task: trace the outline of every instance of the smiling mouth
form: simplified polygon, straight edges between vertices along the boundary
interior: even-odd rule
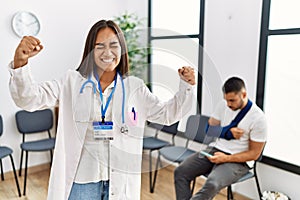
[[[114,58],[109,58],[111,59],[101,59],[102,62],[106,63],[110,63],[114,61]]]

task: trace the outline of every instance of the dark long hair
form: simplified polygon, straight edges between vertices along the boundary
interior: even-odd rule
[[[116,69],[120,72],[122,76],[127,75],[128,75],[129,68],[128,59],[128,54],[125,39],[122,31],[118,25],[114,22],[110,20],[100,20],[92,26],[89,32],[87,37],[83,54],[82,60],[79,66],[76,70],[84,77],[87,78],[87,76],[91,73],[93,69],[96,65],[94,58],[93,49],[94,51],[95,46],[96,38],[99,31],[104,28],[111,28],[116,34],[118,38],[121,48],[121,57],[120,62],[117,67]]]

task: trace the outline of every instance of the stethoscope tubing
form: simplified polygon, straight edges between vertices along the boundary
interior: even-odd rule
[[[125,87],[123,79],[121,74],[117,71],[117,75],[119,75],[121,81],[122,89],[122,124],[125,125]],[[83,91],[87,84],[91,84],[93,88],[93,93],[96,94],[96,83],[91,80],[91,75],[89,75],[87,80],[83,83],[80,89],[80,93],[83,93]]]

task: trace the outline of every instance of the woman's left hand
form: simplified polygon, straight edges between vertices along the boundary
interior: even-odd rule
[[[192,85],[195,85],[196,84],[195,79],[194,69],[192,67],[186,66],[181,67],[183,68],[178,69],[178,71],[180,78]]]

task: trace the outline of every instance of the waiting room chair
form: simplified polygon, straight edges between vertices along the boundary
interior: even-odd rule
[[[231,185],[227,186],[227,199],[229,200],[233,200],[232,185],[238,183],[248,180],[252,178],[256,179],[255,180],[257,191],[260,198],[258,199],[262,199],[262,193],[260,188],[259,179],[258,181],[257,171],[256,167],[258,162],[261,161],[263,155],[263,151],[260,156],[257,160],[254,161],[254,164],[250,171],[242,177],[237,181]]]
[[[12,156],[13,150],[10,148],[6,146],[0,146],[0,159],[1,177],[2,181],[4,181],[4,175],[3,168],[2,159],[8,156],[10,157],[11,163],[13,170],[15,180],[17,187],[19,197],[21,197],[21,193],[17,176],[15,168],[14,161]],[[3,132],[3,122],[1,114],[0,116],[0,137],[2,136]]]
[[[143,140],[143,149],[146,150],[150,150],[149,155],[149,171],[150,189],[151,194],[152,192],[153,194],[154,190],[156,179],[157,170],[155,170],[154,175],[154,179],[152,182],[152,151],[157,150],[158,150],[163,147],[171,145],[173,145],[169,142],[158,138],[159,133],[161,132],[165,133],[170,134],[172,135],[172,139],[177,133],[177,129],[179,122],[177,122],[169,126],[153,123],[149,123],[148,126],[155,129],[155,135],[150,137],[144,137]]]
[[[186,129],[183,135],[186,140],[185,146],[179,146],[174,144],[174,146],[170,146],[162,147],[159,151],[158,159],[156,165],[156,172],[158,169],[158,162],[159,164],[161,159],[160,156],[161,156],[165,159],[172,162],[178,163],[178,164],[182,162],[188,157],[194,153],[197,152],[187,147],[188,146],[190,141],[193,141],[198,142],[205,145],[209,143],[211,141],[208,141],[206,136],[206,132],[205,132],[209,117],[204,115],[190,115],[187,121],[186,128]],[[192,192],[193,190],[195,185],[195,181],[194,179],[192,187]],[[154,177],[154,180],[156,180],[156,177]]]
[[[18,130],[23,136],[21,146],[20,144],[21,150],[21,154],[20,167],[19,176],[21,176],[22,167],[23,153],[25,150],[25,167],[24,188],[23,193],[25,196],[26,192],[27,169],[28,165],[28,152],[37,152],[50,151],[50,157],[52,164],[52,152],[54,148],[55,144],[55,138],[51,137],[50,129],[53,127],[53,113],[50,109],[46,109],[32,112],[24,111],[25,110],[18,111],[15,115],[16,122]],[[43,132],[48,132],[48,138],[32,141],[25,141],[25,135],[30,134],[42,133]]]

